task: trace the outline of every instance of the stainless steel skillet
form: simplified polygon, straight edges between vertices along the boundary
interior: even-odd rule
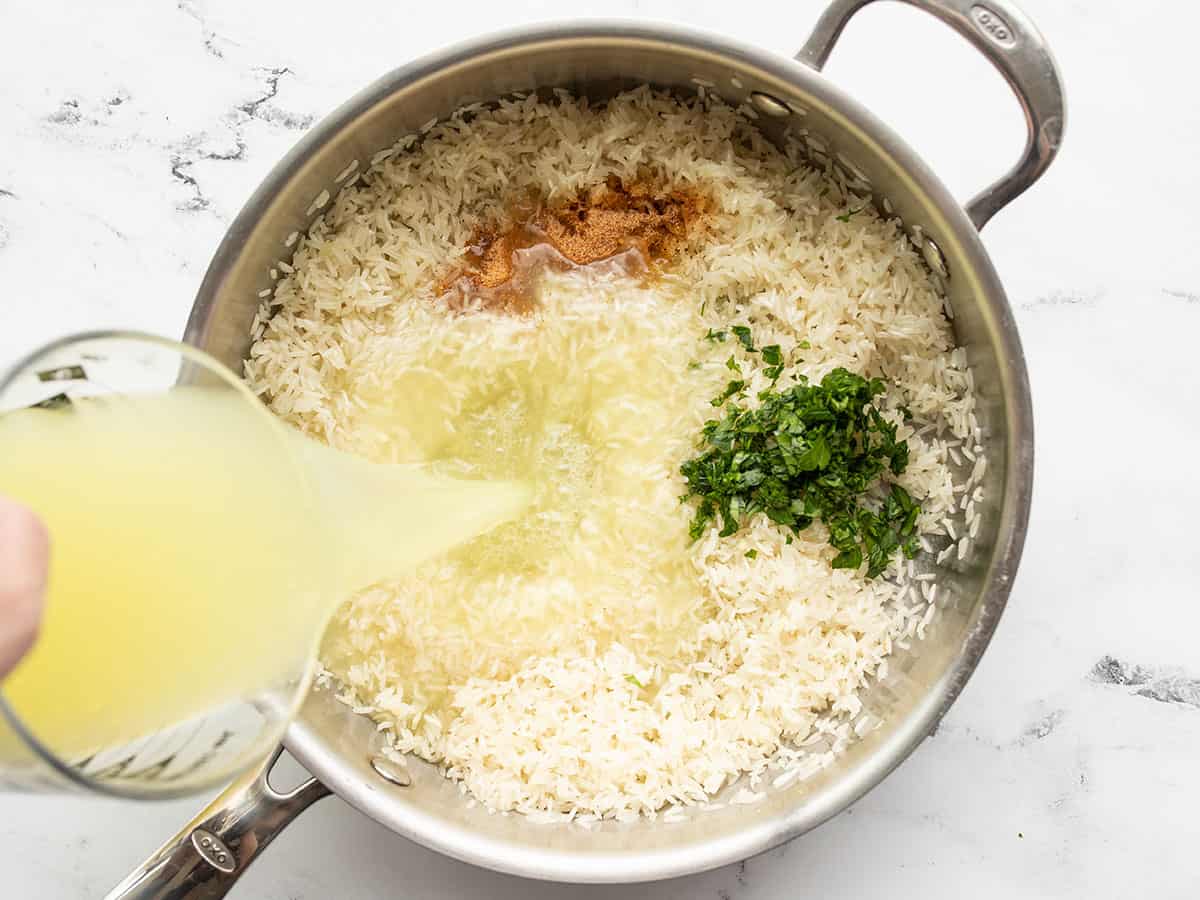
[[[710,83],[729,101],[750,103],[765,134],[775,139],[787,128],[806,128],[832,160],[869,184],[882,208],[899,216],[946,289],[958,342],[965,348],[976,377],[980,422],[989,459],[980,532],[972,555],[940,569],[941,622],[931,638],[893,658],[889,676],[863,699],[885,723],[812,779],[770,792],[765,802],[697,814],[685,822],[606,823],[595,829],[541,825],[468,807],[459,791],[429,766],[415,764],[395,783],[372,762],[374,727],[323,693],[314,694],[286,735],[285,746],[316,778],[286,795],[267,785],[273,760],[231,787],[109,896],[182,900],[222,896],[278,832],[314,801],[332,792],[402,836],[471,863],[528,877],[573,882],[632,882],[683,875],[746,858],[803,833],[849,806],[902,762],[948,709],[973,671],[999,620],[1020,558],[1032,491],[1033,441],[1029,386],[1022,351],[1002,285],[976,232],[1040,176],[1058,150],[1066,111],[1057,68],[1039,32],[1009,0],[905,0],[952,26],[992,62],[1013,88],[1025,113],[1029,139],[1015,167],[962,208],[916,154],[886,125],[819,73],[848,19],[871,0],[833,0],[795,60],[682,28],[610,22],[545,26],[506,33],[453,48],[386,75],[324,119],[276,166],[233,223],[210,266],[195,303],[185,338],[237,369],[245,355],[260,291],[270,286],[267,272],[287,251],[288,236],[311,223],[314,203],[353,159],[363,164],[402,135],[473,100],[489,100],[517,90],[562,86],[597,98],[643,83],[685,91]]]

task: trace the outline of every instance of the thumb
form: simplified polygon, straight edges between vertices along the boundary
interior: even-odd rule
[[[49,538],[45,527],[33,512],[12,500],[0,496],[0,679],[9,672],[33,643],[41,617],[43,597],[46,588],[49,554]]]

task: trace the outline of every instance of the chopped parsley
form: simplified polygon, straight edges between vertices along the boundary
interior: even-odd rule
[[[778,380],[785,368],[781,349],[779,345],[773,344],[761,348],[762,358],[768,365],[764,371],[766,377],[770,378],[773,384]],[[763,396],[759,399],[765,399]]]
[[[645,685],[641,683],[639,679],[634,675],[630,674],[625,675],[625,680],[630,683],[634,685],[640,689],[645,689]]]
[[[735,325],[730,329],[746,351],[751,353],[756,352],[749,326],[739,325]]]
[[[724,342],[727,337],[727,332],[720,330],[715,330],[710,328],[704,339],[713,342]]]
[[[849,210],[845,213],[839,215],[834,218],[841,222],[848,223],[851,217],[861,212],[866,209],[866,205],[857,208]]]
[[[731,354],[726,363],[726,367],[731,370],[741,375],[741,370],[739,365],[736,361],[735,357]]]
[[[732,396],[741,393],[744,389],[746,383],[742,380],[730,380],[722,394],[712,400],[711,403],[714,407],[719,407],[728,399]]]
[[[745,557],[752,560],[756,559],[758,554],[757,549],[753,548],[745,552]]]
[[[921,508],[899,484],[889,484],[885,495],[881,489],[883,476],[903,474],[908,462],[908,444],[896,438],[896,426],[887,420],[873,401],[884,392],[884,383],[837,368],[816,386],[803,377],[788,390],[760,392],[761,405],[753,409],[731,402],[722,419],[708,421],[703,428],[699,454],[680,466],[688,487],[683,499],[697,501],[689,533],[696,540],[710,524],[720,525],[720,536],[732,535],[749,516],[760,511],[791,532],[798,533],[819,518],[829,531],[829,542],[838,552],[832,563],[835,568],[857,568],[865,561],[870,579],[882,573],[897,550],[911,558],[917,551],[916,521]],[[717,408],[745,387],[742,381],[730,381],[722,395],[711,402]]]

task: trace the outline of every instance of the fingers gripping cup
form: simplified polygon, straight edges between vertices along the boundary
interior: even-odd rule
[[[82,787],[132,797],[172,796],[218,783],[267,756],[310,686],[320,636],[338,603],[355,590],[391,576],[521,513],[533,494],[526,483],[463,480],[438,474],[424,463],[371,462],[306,437],[274,417],[234,375],[197,350],[160,339],[126,334],[94,334],[64,340],[33,354],[0,382],[0,493],[31,509],[44,521],[52,541],[45,610],[38,641],[0,685],[0,785],[34,788]]]
[[[312,486],[287,429],[231,374],[192,348],[148,337],[99,333],[59,342],[24,360],[0,384],[0,492],[37,512],[51,533],[51,552],[45,611],[38,642],[0,685],[0,782],[27,789],[83,787],[130,796],[169,796],[220,783],[270,751],[309,684],[315,647],[328,612],[329,585],[316,565],[323,533]]]

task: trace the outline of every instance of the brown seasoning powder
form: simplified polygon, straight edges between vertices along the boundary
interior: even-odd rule
[[[516,208],[506,229],[477,232],[466,254],[464,266],[438,288],[456,308],[480,299],[484,307],[521,313],[531,311],[537,272],[547,267],[560,270],[609,264],[629,274],[646,273],[652,263],[664,262],[679,250],[709,207],[706,199],[696,193],[679,190],[667,192],[642,179],[627,184],[613,176],[604,184],[582,192],[571,200],[548,207],[536,202]]]

